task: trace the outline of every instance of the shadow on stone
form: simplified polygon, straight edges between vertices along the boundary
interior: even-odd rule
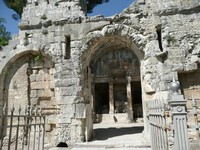
[[[123,135],[127,135],[141,133],[144,129],[144,127],[142,126],[138,126],[140,127],[130,127],[114,128],[115,127],[111,128],[102,128],[94,129],[94,131],[95,135],[94,140],[105,140],[109,138],[115,137]]]

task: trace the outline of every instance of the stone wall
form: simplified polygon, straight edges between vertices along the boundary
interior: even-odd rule
[[[50,67],[45,66],[33,68],[30,77],[30,99],[34,104],[43,105],[48,108],[52,108],[56,113],[51,114],[48,118],[49,124],[47,128],[49,132],[46,134],[49,138],[48,142],[55,145],[61,142],[73,143],[85,141],[92,138],[92,110],[91,106],[92,100],[90,70],[89,66],[91,61],[97,58],[98,54],[109,49],[113,50],[117,47],[124,47],[131,51],[136,55],[140,62],[140,74],[142,90],[143,108],[143,112],[145,124],[145,136],[148,136],[148,121],[146,117],[146,101],[154,99],[161,99],[167,101],[170,97],[169,84],[172,80],[173,75],[178,80],[178,73],[183,72],[195,71],[199,62],[200,45],[199,14],[199,9],[200,5],[198,0],[190,1],[181,1],[171,0],[167,1],[147,0],[139,0],[119,14],[105,19],[103,16],[87,17],[81,9],[83,1],[74,0],[74,1],[50,1],[39,0],[34,2],[30,0],[24,10],[21,23],[19,25],[20,31],[19,36],[12,39],[9,45],[3,48],[0,52],[0,70],[1,74],[0,79],[0,88],[3,96],[3,88],[10,89],[10,88],[1,83],[10,82],[13,86],[15,77],[12,79],[6,78],[5,71],[10,66],[16,62],[17,58],[26,54],[41,54],[50,59],[54,65]],[[66,36],[70,36],[70,59],[64,57],[66,53]],[[21,71],[25,74],[25,70],[17,66],[16,70]],[[194,88],[193,81],[188,81]],[[1,102],[7,98],[0,97]],[[22,101],[27,101],[26,96]],[[192,73],[191,76],[196,75]],[[181,81],[182,77],[179,76]]]
[[[28,2],[26,6],[23,11],[22,19],[20,28],[22,29],[28,27],[26,26],[30,26],[33,28],[40,28],[42,24],[45,27],[50,26],[53,24],[58,24],[75,23],[80,23],[83,17],[84,19],[85,17],[85,8],[82,10],[81,6],[83,6],[82,1],[84,0],[73,0],[75,1],[68,0],[64,1],[56,0],[28,0]]]
[[[199,77],[200,75],[200,71],[199,69],[193,72],[181,73],[179,73],[179,80],[181,87],[182,92],[184,95],[184,97],[187,101],[187,105],[188,109],[192,109],[192,100],[193,98],[196,99],[197,104],[199,105],[200,103],[200,81]]]

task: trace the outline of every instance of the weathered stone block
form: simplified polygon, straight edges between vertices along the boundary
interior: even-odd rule
[[[75,110],[76,108],[75,117],[78,118],[85,118],[86,116],[86,105],[83,103],[77,103],[79,104],[75,104]]]
[[[81,93],[81,87],[73,86],[69,86],[71,87],[62,87],[61,89],[63,97],[64,96],[75,96],[79,94],[80,91]]]
[[[70,105],[74,103],[76,98],[78,97],[76,96],[61,96],[57,101],[58,106],[59,105],[62,105],[67,104],[65,105]]]
[[[58,104],[55,97],[51,97],[51,104],[52,106],[56,106]]]
[[[169,83],[163,82],[159,82],[159,90],[164,91],[169,90]]]
[[[144,61],[144,65],[146,66],[147,65],[156,65],[158,63],[158,59],[155,57],[152,57],[148,58],[148,59]]]
[[[30,101],[31,105],[37,105],[38,103],[38,98],[31,98]]]
[[[30,97],[33,98],[37,97],[37,90],[31,90],[31,92]]]
[[[74,117],[75,111],[75,105],[71,104],[67,105],[61,105],[60,108],[60,114],[61,114],[65,116],[72,117],[70,118]]]
[[[50,81],[54,80],[54,74],[49,74],[48,77],[49,82]]]
[[[49,70],[49,74],[52,75],[55,73],[55,68],[50,68]]]
[[[198,69],[197,68],[197,64],[195,63],[188,63],[190,64],[186,64],[184,67],[185,72],[186,71],[190,71]]]
[[[51,125],[46,123],[45,126],[45,130],[46,132],[50,132],[52,129],[51,130]]]
[[[83,142],[84,139],[83,128],[81,127],[82,123],[81,121],[75,121],[77,122],[73,122],[71,128],[70,132],[71,140],[72,141],[76,143],[77,142]]]
[[[49,81],[49,87],[50,89],[54,89],[55,87],[55,82],[53,81]]]
[[[43,88],[42,90],[37,90],[37,93],[38,97],[44,97],[45,96]]]
[[[144,87],[144,91],[147,93],[152,93],[156,92],[156,89],[153,88],[150,84],[151,83],[146,83]]]
[[[35,82],[36,80],[36,76],[37,75],[33,74],[29,76],[30,80],[30,82]]]
[[[44,64],[44,68],[52,68],[53,70],[53,66],[52,62],[47,59],[47,61],[45,58]],[[47,73],[46,70],[45,72]]]
[[[53,115],[48,115],[46,116],[46,120],[47,124],[56,124],[58,121],[58,115],[56,114],[51,114]]]
[[[82,44],[80,41],[72,41],[71,43],[71,47],[74,48],[76,47],[79,48],[83,45]]]
[[[32,82],[31,85],[31,89],[44,89],[48,87],[48,83],[46,82],[40,81],[42,82]]]
[[[39,101],[40,106],[43,108],[51,108],[52,107],[49,99],[43,99]]]
[[[41,81],[45,81],[45,74],[41,73],[40,73],[36,75],[36,80],[37,82]]]
[[[70,79],[66,79],[62,80],[62,86],[68,87],[78,85],[79,81],[79,79],[77,78],[72,78]]]
[[[63,115],[59,117],[58,123],[62,124],[71,123],[71,117],[65,116],[64,116]]]
[[[54,92],[53,91],[49,89],[46,89],[43,91],[44,93],[43,97],[53,97],[54,96]]]

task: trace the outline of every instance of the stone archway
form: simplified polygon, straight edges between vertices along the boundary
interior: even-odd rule
[[[54,87],[54,81],[53,77],[54,71],[54,63],[44,54],[39,52],[33,51],[26,51],[14,56],[4,67],[2,72],[0,78],[2,82],[0,87],[3,88],[1,99],[1,107],[5,106],[5,104],[9,111],[14,105],[17,110],[20,106],[23,109],[29,105],[33,106],[37,106],[42,108],[44,112],[48,114],[48,116],[54,115],[56,108],[55,94]],[[51,134],[50,132],[55,126],[56,122],[53,123],[48,121],[46,131],[50,131],[47,134]],[[13,120],[14,124],[16,120]],[[9,119],[7,123],[9,124]]]
[[[27,105],[29,104],[34,105],[38,105],[38,102],[32,98],[36,98],[37,95],[39,99],[43,97],[49,97],[45,90],[51,85],[49,84],[45,84],[45,82],[50,82],[50,77],[52,82],[53,80],[53,76],[52,76],[54,65],[54,63],[47,57],[44,54],[37,52],[30,51],[22,54],[18,54],[15,58],[11,59],[4,68],[1,75],[1,79],[3,79],[3,83],[2,85],[4,89],[3,98],[3,102],[12,103],[17,103],[23,105],[23,104]],[[46,93],[46,94],[38,94],[40,93]],[[51,73],[51,78],[50,76]]]
[[[84,98],[86,102],[86,103],[90,103],[92,109],[95,104],[93,103],[95,99],[94,92],[94,83],[92,71],[91,64],[96,63],[99,58],[100,60],[102,56],[110,52],[114,52],[116,50],[123,50],[123,49],[136,57],[138,61],[139,66],[138,64],[139,71],[144,58],[144,54],[143,50],[145,41],[142,36],[138,35],[134,28],[133,29],[124,25],[110,25],[103,27],[102,30],[94,31],[87,34],[85,38],[86,40],[85,45],[83,45],[82,50],[83,54],[82,55],[82,78]],[[127,96],[127,89],[131,87],[132,83],[128,85],[128,82],[126,73],[125,72],[123,79],[124,84],[123,91],[126,91],[126,98]],[[91,121],[86,121],[87,135],[91,135],[92,134],[93,126],[92,128],[93,124]],[[102,89],[101,86],[109,91],[109,82],[107,82],[107,86],[105,83],[100,83],[103,85],[98,85],[95,87],[99,88],[98,87]],[[140,76],[139,74],[138,79],[139,84],[137,83],[141,89],[141,94],[144,89],[140,86],[142,86],[142,81],[140,80]],[[87,116],[86,120],[90,120],[93,116]],[[130,115],[128,115],[129,119],[125,121],[132,121]],[[132,97],[132,92],[130,89],[129,93],[129,97],[131,95]],[[102,91],[106,94],[104,95],[109,95],[108,92]],[[115,106],[113,105],[114,107],[112,111],[115,113]],[[129,113],[127,114],[131,114],[131,109],[129,109]],[[110,109],[106,111],[109,113]],[[141,44],[141,41],[143,41],[143,44]],[[88,112],[91,110],[87,110]],[[132,105],[129,106],[132,107]],[[141,95],[139,96],[142,97]],[[94,113],[89,113],[92,114]]]

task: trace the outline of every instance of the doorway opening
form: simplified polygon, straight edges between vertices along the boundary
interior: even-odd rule
[[[93,106],[94,122],[114,122],[123,123],[132,122],[136,121],[139,117],[143,117],[142,108],[141,88],[140,73],[140,65],[138,59],[134,53],[125,48],[121,48],[111,51],[106,51],[98,57],[93,59],[90,64],[91,80],[90,78],[92,90]]]
[[[123,113],[127,112],[128,108],[127,107],[127,94],[126,87],[126,83],[117,83],[115,84],[114,85],[113,91],[114,99],[114,112],[117,113]]]
[[[140,118],[140,122],[143,118],[143,114],[142,101],[142,95],[141,86],[141,82],[139,81],[133,81],[132,83],[131,81],[132,96],[133,109],[134,113],[134,119],[136,122],[139,121]]]
[[[108,83],[96,83],[95,86],[95,99],[96,103],[95,108],[97,114],[108,114],[109,112],[109,87]]]

